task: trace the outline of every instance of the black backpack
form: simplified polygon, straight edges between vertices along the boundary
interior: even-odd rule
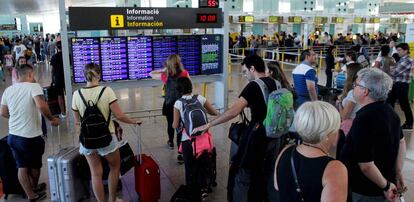
[[[177,81],[179,77],[179,74],[173,77],[169,77],[167,78],[165,96],[165,104],[168,106],[172,106],[181,96],[177,89]]]
[[[106,87],[103,87],[100,93],[96,102],[90,100],[86,101],[80,90],[78,91],[81,98],[86,107],[84,114],[81,117],[81,124],[80,135],[79,139],[83,146],[88,149],[93,149],[102,148],[107,146],[112,142],[112,137],[108,127],[110,119],[111,112],[109,112],[108,121],[105,118],[101,111],[97,105]]]
[[[179,99],[182,103],[183,110],[183,114],[182,121],[187,132],[188,136],[197,136],[202,134],[202,132],[201,131],[194,134],[192,134],[193,129],[204,125],[208,123],[207,115],[204,108],[198,99],[198,95],[193,95],[191,99],[186,100],[188,99],[181,98]]]

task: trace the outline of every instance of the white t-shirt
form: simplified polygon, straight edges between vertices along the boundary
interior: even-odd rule
[[[22,44],[14,46],[13,51],[14,52],[16,53],[16,59],[15,57],[16,61],[17,61],[19,57],[24,56],[24,51],[27,50],[26,46]]]
[[[111,104],[117,100],[116,96],[114,92],[110,87],[106,87],[106,88],[100,99],[98,103],[98,108],[100,109],[106,120],[108,120],[108,118],[110,110],[110,104]],[[96,86],[94,87],[87,87],[80,89],[81,92],[87,103],[91,99],[95,104],[97,100],[100,93],[104,86]],[[77,111],[78,111],[81,116],[83,116],[86,109],[86,107],[81,98],[79,94],[79,90],[74,92],[73,96],[72,105],[72,110]],[[109,130],[111,133],[115,133],[115,131],[114,126],[112,121],[111,120],[109,126]]]
[[[354,106],[352,111],[350,115],[350,118],[353,119],[355,118],[357,112],[361,107],[355,100],[353,96],[353,90],[350,90],[347,94],[347,95],[342,101],[342,106],[345,107],[348,102],[350,102],[354,103]]]
[[[31,138],[36,137],[42,135],[41,118],[41,114],[34,101],[34,97],[41,95],[43,96],[43,91],[41,87],[38,83],[22,82],[24,83],[16,83],[9,87],[4,91],[3,96],[1,101],[1,105],[7,106],[9,111],[10,116],[9,121],[9,134],[27,138]]]
[[[183,104],[182,101],[178,100],[177,100],[174,105],[174,108],[178,110],[180,112],[180,116],[181,120],[183,120],[184,114]],[[199,94],[197,98],[203,107],[204,107],[206,100],[206,98],[200,95]],[[190,139],[189,138],[188,135],[183,132],[182,138],[181,141],[185,141]],[[180,97],[187,100],[190,100],[193,96],[193,94],[189,95]]]

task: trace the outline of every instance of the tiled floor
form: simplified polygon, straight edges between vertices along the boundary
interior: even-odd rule
[[[166,143],[167,139],[166,130],[166,122],[163,116],[162,117],[146,118],[142,126],[142,137],[144,148],[144,152],[153,156],[160,166],[161,172],[161,186],[162,192],[160,201],[168,201],[177,188],[184,183],[184,166],[176,163],[176,158],[177,152],[167,148]],[[230,122],[213,128],[214,142],[217,149],[217,179],[218,185],[212,194],[208,197],[207,201],[226,201],[226,190],[229,156],[229,149],[230,141],[227,137]],[[144,110],[160,108],[162,104],[162,98],[159,97],[161,90],[160,86],[151,88],[140,88],[117,90],[116,93],[123,111],[129,111]],[[407,160],[405,161],[404,174],[405,180],[409,189],[405,197],[407,202],[414,202],[414,139],[411,134],[406,134],[407,146]],[[239,73],[239,68],[233,68],[231,91],[229,94],[230,103],[235,99],[246,82]],[[45,165],[47,156],[58,151],[56,130],[49,131],[49,137],[47,140],[46,150],[43,161]],[[76,140],[76,135],[68,132],[66,122],[62,122],[61,130],[62,138],[62,145],[72,145]],[[37,80],[44,86],[50,83],[50,72],[47,66],[42,65],[37,68],[38,74]],[[135,152],[138,139],[131,126],[123,125],[125,137],[128,141]],[[4,132],[0,134],[0,138],[7,135],[7,120],[0,117],[0,131]],[[43,168],[41,176],[41,182],[48,182],[47,170]],[[213,86],[209,86],[207,98],[211,99],[214,95],[214,91]],[[19,196],[11,196],[9,201],[17,202],[24,201]],[[0,84],[0,95],[4,91],[5,87],[9,82],[8,80],[6,84]],[[325,81],[323,71],[319,72],[321,83]],[[196,94],[201,92],[201,86],[197,85],[195,89]],[[290,78],[291,72],[291,68],[286,68],[287,77]],[[125,199],[129,196],[123,196]],[[43,201],[48,201],[51,199],[47,199]]]

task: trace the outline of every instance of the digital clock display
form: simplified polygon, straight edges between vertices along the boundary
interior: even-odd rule
[[[217,14],[197,14],[197,23],[217,23],[217,16],[218,18]]]
[[[199,8],[218,8],[219,6],[219,1],[217,0],[199,0]]]

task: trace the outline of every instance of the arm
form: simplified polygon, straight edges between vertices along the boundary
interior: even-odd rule
[[[374,66],[372,67],[380,68],[380,62],[379,61],[375,61]]]
[[[166,71],[166,69],[164,68],[160,70],[155,70],[150,72],[150,75],[152,79],[161,80],[161,73]]]
[[[375,183],[378,187],[382,189],[386,187],[388,180],[384,178],[377,166],[375,165],[373,161],[369,162],[363,163],[358,163],[359,167],[364,175],[370,180]],[[390,201],[394,201],[397,191],[396,186],[392,183],[390,183],[390,187],[387,192],[383,191],[385,197]]]
[[[214,126],[228,121],[234,118],[239,114],[240,114],[242,110],[246,107],[247,107],[248,103],[246,99],[242,97],[240,97],[228,110],[221,115],[216,118],[207,124],[203,126],[197,128],[193,130],[193,134],[194,133],[201,131],[206,131],[210,128]]]
[[[317,100],[317,96],[316,89],[315,81],[310,80],[306,80],[307,90],[308,88],[309,95],[312,101],[313,101]]]
[[[43,97],[43,95],[38,95],[34,97],[34,99],[36,106],[40,111],[44,117],[48,119],[51,123],[51,124],[55,126],[59,125],[59,119],[58,119],[52,115],[48,106]]]
[[[348,101],[343,108],[341,104],[339,104],[340,114],[342,120],[349,119],[355,105],[353,102],[349,101]]]
[[[120,107],[117,101],[114,101],[114,102],[110,104],[110,108],[112,112],[116,119],[117,119],[122,122],[129,124],[141,124],[142,122],[141,120],[137,120],[131,119],[121,111]]]
[[[220,114],[219,113],[207,99],[204,105],[204,106],[206,109],[208,113],[208,114],[216,116]]]
[[[175,107],[173,111],[173,118],[174,116],[173,121],[172,127],[175,129],[179,127],[180,121],[180,114],[179,109],[178,111]]]
[[[321,200],[322,202],[329,201],[346,201],[348,192],[347,190],[348,188],[348,181],[347,170],[345,166],[340,162],[336,160],[332,160],[334,161],[329,162],[325,169],[322,180],[323,190],[322,189]]]
[[[0,115],[3,116],[3,117],[8,119],[10,116],[8,108],[6,105],[1,105],[0,108]]]
[[[404,188],[404,183],[402,175],[403,164],[404,164],[406,153],[406,145],[405,138],[402,138],[400,141],[399,149],[396,164],[396,168],[397,188],[400,189]]]

